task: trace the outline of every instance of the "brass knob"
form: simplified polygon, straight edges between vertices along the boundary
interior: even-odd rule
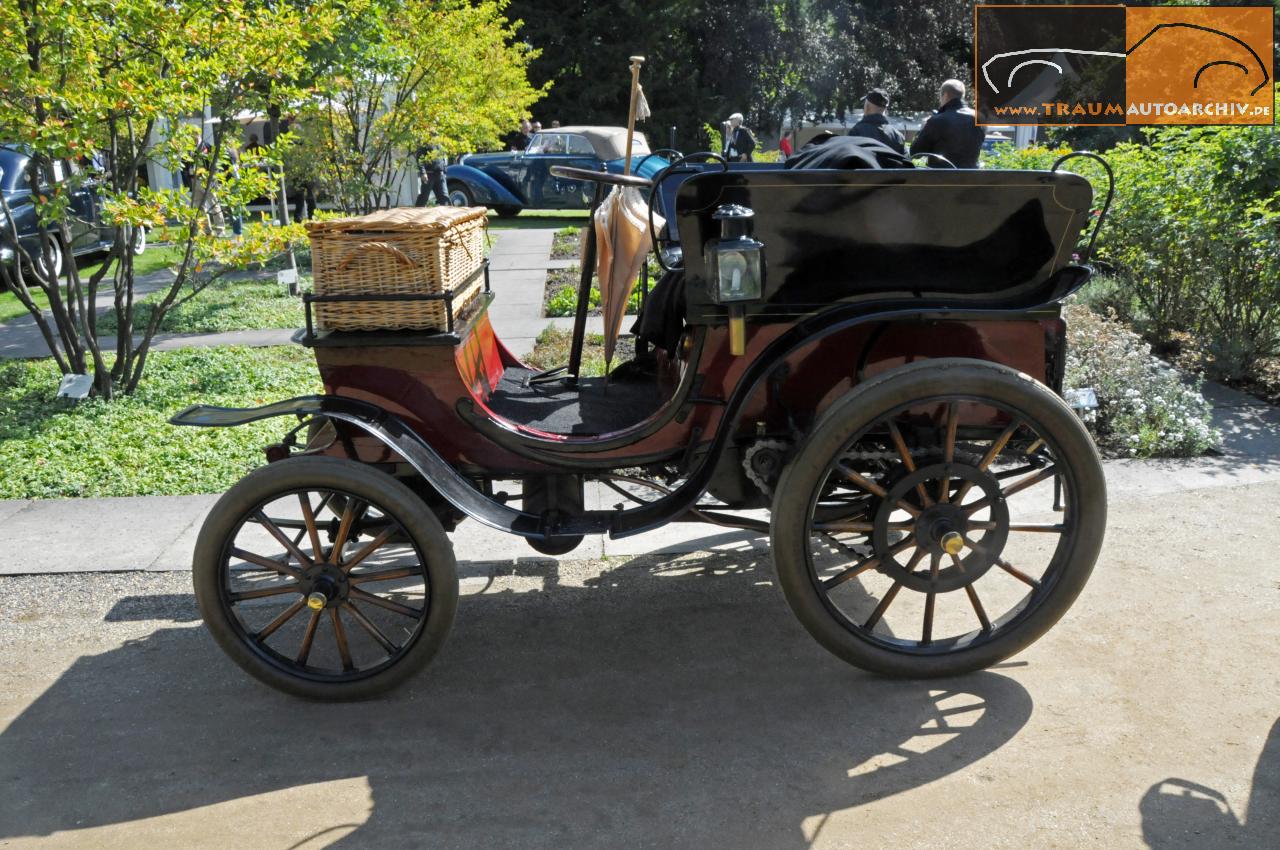
[[[948,555],[957,556],[963,550],[965,543],[963,536],[959,532],[953,531],[949,531],[941,537],[940,542],[943,549]]]
[[[326,607],[328,600],[327,596],[323,592],[315,591],[308,595],[306,603],[307,607],[315,611],[320,611]]]

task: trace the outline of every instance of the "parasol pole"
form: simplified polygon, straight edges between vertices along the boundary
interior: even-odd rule
[[[627,127],[626,148],[624,170],[625,175],[631,175],[632,147],[637,109],[640,69],[645,60],[644,56],[630,56],[630,68],[632,75]]]

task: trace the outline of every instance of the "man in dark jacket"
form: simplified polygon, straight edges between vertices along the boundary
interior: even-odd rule
[[[939,92],[939,109],[926,122],[911,145],[912,156],[922,153],[935,153],[945,157],[959,168],[977,168],[978,158],[984,138],[984,131],[976,125],[975,112],[964,104],[965,87],[962,82],[952,79],[942,83]]]
[[[890,124],[885,113],[889,105],[888,94],[883,89],[873,89],[864,97],[862,118],[852,127],[847,135],[869,138],[880,142],[905,155],[906,149],[903,134],[898,128]]]

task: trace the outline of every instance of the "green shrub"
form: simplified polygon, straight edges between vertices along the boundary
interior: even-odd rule
[[[1093,388],[1100,406],[1086,416],[1086,423],[1098,444],[1108,454],[1137,457],[1174,456],[1195,456],[1214,445],[1221,436],[1211,424],[1211,405],[1200,395],[1197,384],[1153,356],[1149,345],[1119,322],[1108,320],[1077,304],[1067,308],[1068,332],[1068,356],[1065,380],[1066,388]]]
[[[1172,127],[1145,131],[1149,144],[1123,143],[1105,155],[1116,175],[1116,198],[1099,238],[1097,259],[1112,274],[1111,290],[1102,304],[1154,341],[1165,344],[1182,331],[1197,335],[1206,356],[1204,365],[1214,376],[1236,381],[1253,373],[1261,359],[1280,353],[1280,136],[1275,127]],[[985,157],[988,168],[1048,168],[1065,150],[1000,148]],[[1100,193],[1105,184],[1098,167],[1077,159],[1068,166],[1090,178]]]

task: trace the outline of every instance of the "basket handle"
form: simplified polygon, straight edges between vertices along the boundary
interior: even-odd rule
[[[391,255],[397,262],[406,267],[411,267],[417,265],[414,261],[398,248],[386,242],[369,241],[359,244],[356,249],[348,253],[337,265],[337,270],[343,270],[360,256],[361,252],[375,251]]]
[[[469,260],[475,261],[473,253],[465,240],[455,233],[449,232],[441,241],[444,245],[451,246],[457,245],[463,249]]]

